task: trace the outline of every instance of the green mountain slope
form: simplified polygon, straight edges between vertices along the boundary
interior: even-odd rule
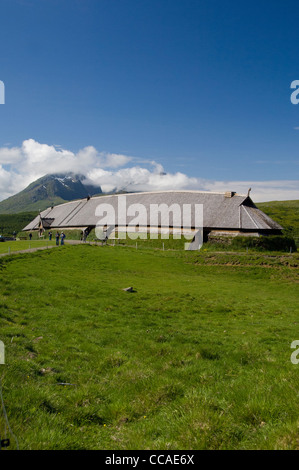
[[[0,235],[7,236],[12,236],[14,232],[18,233],[32,220],[38,215],[38,211],[33,212],[29,212],[14,214],[0,214]]]
[[[268,215],[281,225],[284,229],[284,234],[299,239],[299,200],[292,200],[290,201],[274,201],[262,203],[256,203],[257,207]]]
[[[22,212],[37,211],[41,211],[52,205],[60,204],[65,202],[90,196],[102,193],[102,188],[83,184],[84,176],[69,173],[65,175],[58,174],[56,175],[47,175],[33,182],[29,186],[19,193],[5,200],[0,202],[0,214],[10,214]]]

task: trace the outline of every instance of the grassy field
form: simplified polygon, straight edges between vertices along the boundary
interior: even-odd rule
[[[298,305],[298,254],[284,255],[257,254],[229,255],[225,253],[160,251],[119,247],[79,245],[1,258],[0,263],[0,338],[6,346],[6,365],[0,365],[3,394],[11,427],[23,449],[299,449],[299,366],[291,363],[291,342],[299,338]],[[136,291],[131,293],[121,290],[132,285]],[[0,428],[3,437],[3,418],[0,414]]]
[[[51,246],[55,245],[55,240],[47,241],[49,240],[25,240],[23,241],[9,241],[1,242],[0,245],[0,254],[5,253],[12,253],[18,251],[25,250],[33,248],[37,248],[45,246]]]
[[[290,236],[295,237],[298,244],[299,240],[299,200],[292,200],[290,201],[274,201],[262,203],[257,204],[258,208],[267,214],[277,222],[283,226],[284,230],[284,234]]]

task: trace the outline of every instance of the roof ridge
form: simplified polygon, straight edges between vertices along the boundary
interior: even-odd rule
[[[141,194],[149,194],[170,193],[192,193],[201,194],[220,195],[224,195],[228,192],[233,192],[231,191],[223,191],[219,192],[215,191],[193,190],[156,190],[154,191],[140,191],[128,193],[111,194],[107,194],[103,193],[102,195],[95,196],[91,196],[90,200],[91,199],[106,197],[110,197],[129,196]],[[231,197],[240,197],[247,198],[248,196],[244,194],[241,194],[234,192],[234,195]]]

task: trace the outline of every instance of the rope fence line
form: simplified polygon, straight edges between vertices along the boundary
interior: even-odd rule
[[[168,248],[162,241],[160,246],[146,246],[146,242],[149,240],[139,240],[134,243],[129,244],[123,243],[119,243],[118,239],[111,239],[107,241],[95,240],[88,240],[84,241],[80,240],[65,240],[65,245],[91,245],[102,246],[119,247],[123,247],[132,248],[138,250],[139,248],[148,250],[169,251],[185,251],[184,247],[172,248]],[[38,251],[53,248],[55,248],[62,245],[47,245],[46,246],[34,247],[22,250],[11,251],[11,249],[4,253],[0,253],[0,257],[6,256],[14,254],[31,253]],[[245,254],[249,253],[249,249],[247,248],[242,251],[224,251],[202,250],[208,253],[216,253],[239,254]],[[299,236],[294,239],[299,241]],[[289,253],[292,254],[292,249],[290,249]]]
[[[16,254],[27,253],[32,253],[40,250],[44,250],[52,248],[56,248],[56,245],[45,245],[47,246],[37,247],[32,247],[34,248],[29,247],[28,249],[12,251],[13,250],[9,249],[11,247],[8,247],[8,251],[4,253],[0,253],[0,257]]]

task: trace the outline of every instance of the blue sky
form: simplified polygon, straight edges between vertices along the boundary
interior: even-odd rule
[[[291,82],[299,78],[298,62],[299,40],[298,5],[296,1],[188,0],[0,0],[0,79],[5,83],[5,105],[0,105],[0,188],[0,198],[5,198],[40,174],[44,166],[32,173],[21,159],[30,159],[30,169],[35,157],[24,153],[23,143],[29,140],[35,156],[40,144],[49,146],[49,168],[52,172],[51,153],[56,145],[57,158],[65,158],[62,149],[83,160],[81,149],[93,147],[98,153],[97,157],[87,159],[103,178],[116,172],[107,165],[110,155],[127,156],[126,168],[147,167],[150,175],[162,166],[164,171],[174,176],[178,173],[197,180],[200,189],[224,189],[228,185],[260,187],[264,181],[272,189],[264,198],[284,199],[299,197],[299,166],[298,162],[299,122],[299,106],[291,103]],[[256,194],[259,199],[263,198],[259,188]],[[178,178],[168,181],[174,185]],[[100,165],[106,157],[106,166]],[[197,182],[188,185],[194,189]]]

